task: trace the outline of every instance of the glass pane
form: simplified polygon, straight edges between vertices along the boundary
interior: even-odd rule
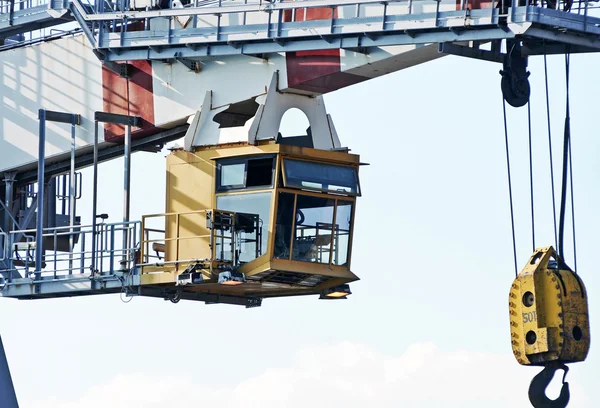
[[[220,165],[220,187],[226,188],[237,187],[244,187],[245,183],[245,175],[246,163],[240,163],[237,164]]]
[[[321,163],[300,161],[296,160],[286,159],[285,164],[286,182],[288,187],[311,188],[341,193],[359,194],[357,172],[355,168]]]
[[[338,200],[337,204],[336,221],[334,240],[334,247],[332,264],[337,265],[342,265],[347,266],[349,254],[350,236],[350,231],[352,223],[351,216],[352,218],[352,213],[353,203],[348,201]]]
[[[294,239],[292,259],[302,261],[324,263],[329,263],[331,251],[333,213],[335,200],[325,198],[308,196],[298,194],[296,208],[296,224],[294,234]]]
[[[278,198],[275,235],[274,252],[274,258],[285,259],[290,259],[290,247],[292,232],[292,226],[294,206],[294,201],[295,195],[288,193],[279,193]]]
[[[272,187],[274,165],[273,167],[274,157],[269,157],[271,158],[252,159],[248,161],[248,166],[246,187],[258,187],[263,186],[268,187]]]
[[[239,260],[242,262],[248,262],[256,258],[258,251],[258,256],[267,253],[268,239],[268,234],[270,219],[271,192],[258,193],[240,194],[217,197],[217,208],[223,210],[241,213],[255,214],[259,216],[262,227],[259,231],[254,231],[250,233],[243,231],[239,232],[240,251]],[[260,232],[259,245],[258,249],[256,246],[256,241]]]

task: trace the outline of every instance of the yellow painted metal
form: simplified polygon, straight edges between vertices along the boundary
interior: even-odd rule
[[[518,362],[523,365],[543,365],[551,361],[560,361],[565,363],[582,361],[586,358],[590,344],[589,316],[586,289],[581,279],[565,265],[552,247],[536,249],[526,265],[513,282],[510,292],[509,299],[511,338],[513,353]]]

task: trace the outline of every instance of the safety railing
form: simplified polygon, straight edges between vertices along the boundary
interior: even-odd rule
[[[296,45],[297,50],[319,49],[323,46],[307,43],[310,38],[332,42],[336,38],[340,40],[334,47],[355,48],[363,46],[360,41],[349,39],[350,35],[368,36],[365,44],[375,46],[397,44],[392,40],[382,44],[376,41],[370,36],[388,33],[401,33],[441,29],[484,28],[495,29],[504,22],[535,22],[560,29],[561,18],[566,28],[596,35],[600,33],[598,3],[582,0],[573,2],[545,0],[527,2],[520,0],[392,0],[383,2],[379,0],[310,0],[290,1],[232,0],[193,2],[181,7],[181,1],[171,1],[172,8],[144,7],[132,8],[137,3],[124,1],[112,3],[96,2],[96,13],[86,13],[79,0],[72,0],[73,10],[80,23],[85,21],[91,28],[85,32],[95,48],[105,50],[107,60],[184,58],[190,56],[266,53],[294,50],[284,48],[282,44],[295,40],[304,42]],[[427,37],[416,39],[413,34],[411,41],[417,43],[462,41],[455,35],[446,39],[437,34],[433,41]],[[484,35],[480,38],[467,38],[471,40],[491,40],[511,37],[496,30],[493,38]],[[559,15],[553,13],[568,11]]]
[[[212,274],[214,267],[231,266],[238,266],[249,259],[255,259],[262,255],[262,223],[257,214],[237,213],[221,210],[210,209],[176,213],[153,214],[142,217],[142,235],[139,266],[142,274],[169,271],[180,271],[191,265],[200,264]]]
[[[234,264],[236,259],[236,237],[233,224],[222,225],[220,221],[223,216],[233,219],[234,213],[220,210],[198,210],[193,211],[174,213],[151,214],[142,217],[142,234],[140,260],[141,273],[154,272],[156,267],[162,268],[166,267],[174,270],[185,269],[190,263],[203,263],[207,265],[211,272],[215,262]]]
[[[35,229],[9,231],[5,236],[5,254],[4,264],[9,266],[0,270],[1,275],[8,276],[9,281],[16,277],[31,278],[37,281],[44,279],[64,279],[76,274],[105,275],[111,275],[117,272],[134,272],[139,249],[140,235],[140,221],[124,223],[99,223],[94,231],[91,225],[48,228],[43,229],[43,252],[41,269],[37,269],[35,262],[36,242]],[[96,248],[92,248],[92,234],[96,234]]]
[[[0,14],[8,14],[12,12],[20,11],[39,7],[40,6],[47,6],[50,0],[15,0],[13,5],[10,1],[1,0],[0,3]]]

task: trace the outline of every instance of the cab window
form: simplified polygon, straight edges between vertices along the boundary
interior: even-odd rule
[[[273,183],[275,156],[261,157],[254,157],[218,160],[217,165],[217,176],[216,191],[221,192],[245,189],[271,188]]]

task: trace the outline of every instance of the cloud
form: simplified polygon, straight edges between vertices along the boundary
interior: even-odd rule
[[[235,408],[306,408],[332,407],[357,408],[369,407],[452,408],[507,408],[530,407],[527,397],[529,381],[536,371],[519,367],[510,355],[460,351],[444,352],[431,343],[413,344],[400,355],[386,355],[362,344],[344,343],[306,348],[299,351],[290,367],[266,369],[262,374],[242,381],[238,384],[209,387],[190,377],[179,377],[172,373],[156,376],[140,373],[119,375],[108,383],[91,387],[82,397],[72,401],[46,400],[30,404],[35,408],[125,408],[192,407],[213,406]],[[578,387],[572,385],[572,404],[579,407],[591,406]],[[554,395],[558,395],[558,389],[553,389]]]

